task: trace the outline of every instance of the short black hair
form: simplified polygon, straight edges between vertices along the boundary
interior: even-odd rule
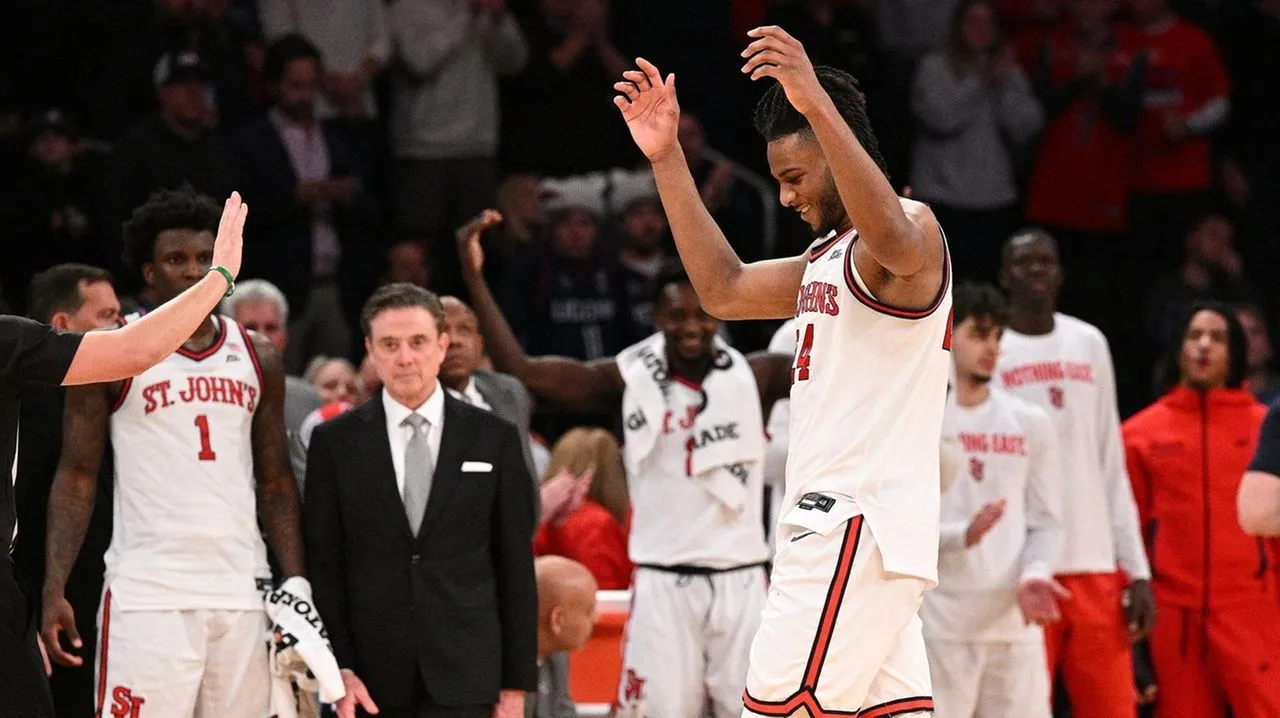
[[[1186,306],[1177,325],[1177,330],[1164,355],[1155,367],[1155,387],[1159,395],[1171,390],[1181,382],[1180,356],[1185,335],[1194,317],[1201,311],[1210,311],[1223,317],[1228,329],[1228,355],[1229,367],[1225,388],[1237,389],[1243,386],[1247,373],[1247,340],[1243,326],[1232,306],[1218,301],[1205,300],[1194,302]]]
[[[382,285],[367,299],[363,307],[360,320],[362,329],[366,338],[371,337],[371,323],[376,316],[387,310],[419,307],[428,311],[435,319],[438,332],[443,333],[445,325],[445,314],[440,298],[435,293],[411,283],[398,282]]]
[[[297,60],[308,59],[314,60],[319,66],[323,66],[322,56],[316,46],[300,34],[287,34],[272,42],[266,50],[263,63],[264,76],[269,83],[276,84],[280,83],[289,64]]]
[[[986,282],[963,281],[956,285],[953,291],[953,326],[959,326],[966,318],[988,319],[1000,326],[1007,325],[1009,318],[1009,309],[1005,296],[994,286]]]
[[[652,298],[655,308],[661,304],[667,287],[673,285],[692,285],[692,281],[681,263],[673,261],[663,264],[654,278],[652,288]]]
[[[124,222],[122,235],[125,265],[138,272],[144,263],[152,260],[156,240],[163,231],[178,230],[207,231],[216,234],[223,208],[211,198],[198,192],[187,183],[180,188],[159,190],[151,194],[145,202],[135,209],[130,219]]]
[[[79,310],[84,304],[84,297],[81,291],[81,285],[102,282],[112,282],[112,275],[108,270],[85,264],[65,263],[57,265],[37,274],[32,278],[29,289],[28,313],[30,318],[43,323],[49,323],[54,315],[60,312],[72,313]]]
[[[850,126],[859,142],[888,179],[889,174],[887,164],[882,155],[868,115],[865,96],[855,78],[847,72],[827,66],[816,66],[815,73],[820,85],[829,95],[842,119]],[[754,116],[754,127],[767,142],[804,131],[812,131],[808,120],[791,105],[781,84],[775,81],[766,90],[756,105]]]

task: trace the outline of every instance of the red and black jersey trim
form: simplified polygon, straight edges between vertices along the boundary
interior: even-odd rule
[[[243,339],[247,352],[255,370],[258,380],[260,392],[265,390],[264,374],[258,354],[252,338],[249,334],[248,330],[237,322],[236,325]]]
[[[852,248],[846,253],[844,271],[847,286],[855,297],[869,308],[877,312],[900,319],[916,320],[928,317],[942,304],[950,287],[951,279],[951,265],[946,237],[941,229],[944,254],[944,273],[940,287],[933,301],[925,309],[911,310],[897,308],[879,301],[860,286],[855,276],[853,263],[855,253]]]
[[[182,356],[195,361],[201,361],[214,355],[224,345],[227,333],[226,320],[214,313],[213,318],[217,325],[217,334],[212,344],[207,348],[199,352],[190,351],[180,346],[176,353]]]
[[[849,521],[809,655],[801,685],[795,693],[781,701],[766,701],[755,698],[744,690],[744,705],[750,712],[765,716],[790,716],[803,707],[814,718],[884,718],[914,711],[933,710],[932,698],[916,697],[896,700],[866,709],[844,710],[827,709],[821,706],[816,696],[818,683],[831,646],[834,631],[840,609],[844,602],[858,549],[864,520],[863,516],[856,516]]]
[[[105,714],[108,689],[107,681],[108,677],[108,663],[111,628],[111,617],[112,595],[111,589],[108,587],[103,598],[101,612],[101,628],[99,638],[99,648],[96,709],[94,718],[101,718]]]
[[[811,246],[808,253],[809,255],[808,262],[811,263],[816,261],[824,255],[833,247],[845,238],[856,232],[853,228]]]

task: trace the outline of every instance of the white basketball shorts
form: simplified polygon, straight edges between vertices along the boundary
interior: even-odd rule
[[[760,565],[699,575],[637,566],[632,589],[633,598],[626,633],[623,665],[617,697],[617,718],[636,716],[675,717],[711,715],[715,718],[735,718],[740,714],[750,648],[766,598],[766,573]],[[709,702],[710,712],[703,712]]]
[[[925,579],[885,572],[881,553],[862,515],[849,516],[856,508],[849,499],[811,494],[784,516],[778,530],[778,547],[761,626],[752,645],[742,716],[789,716],[882,718],[932,712],[933,703],[928,662],[918,612],[926,585]]]
[[[928,640],[926,644],[929,656],[936,704],[935,715],[939,718],[968,718],[987,716],[1016,716],[1027,718],[1051,718],[1052,711],[1044,641],[962,641]]]
[[[97,678],[97,701],[99,718],[268,718],[271,682],[267,646],[268,625],[265,612],[213,610],[157,611],[124,611],[106,590],[98,615]]]

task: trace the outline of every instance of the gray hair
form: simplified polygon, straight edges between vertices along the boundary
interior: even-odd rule
[[[262,279],[251,279],[241,283],[237,283],[234,294],[223,301],[223,313],[234,316],[239,305],[259,301],[265,301],[274,304],[280,311],[282,315],[282,321],[287,324],[289,317],[289,304],[284,294],[273,283]]]
[[[302,378],[306,381],[314,384],[315,380],[320,372],[331,364],[336,363],[345,367],[353,374],[359,375],[357,368],[348,360],[344,358],[319,355],[314,357],[307,365],[303,374]]]

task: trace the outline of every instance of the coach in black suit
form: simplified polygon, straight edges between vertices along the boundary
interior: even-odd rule
[[[304,515],[312,589],[347,685],[348,696],[336,706],[344,718],[376,705],[382,718],[524,718],[524,693],[537,689],[536,644],[537,600],[532,553],[533,488],[516,428],[505,420],[451,397],[437,379],[448,345],[443,308],[435,295],[410,284],[393,284],[380,288],[366,303],[362,318],[366,347],[384,387],[381,395],[315,429],[309,449]]]

